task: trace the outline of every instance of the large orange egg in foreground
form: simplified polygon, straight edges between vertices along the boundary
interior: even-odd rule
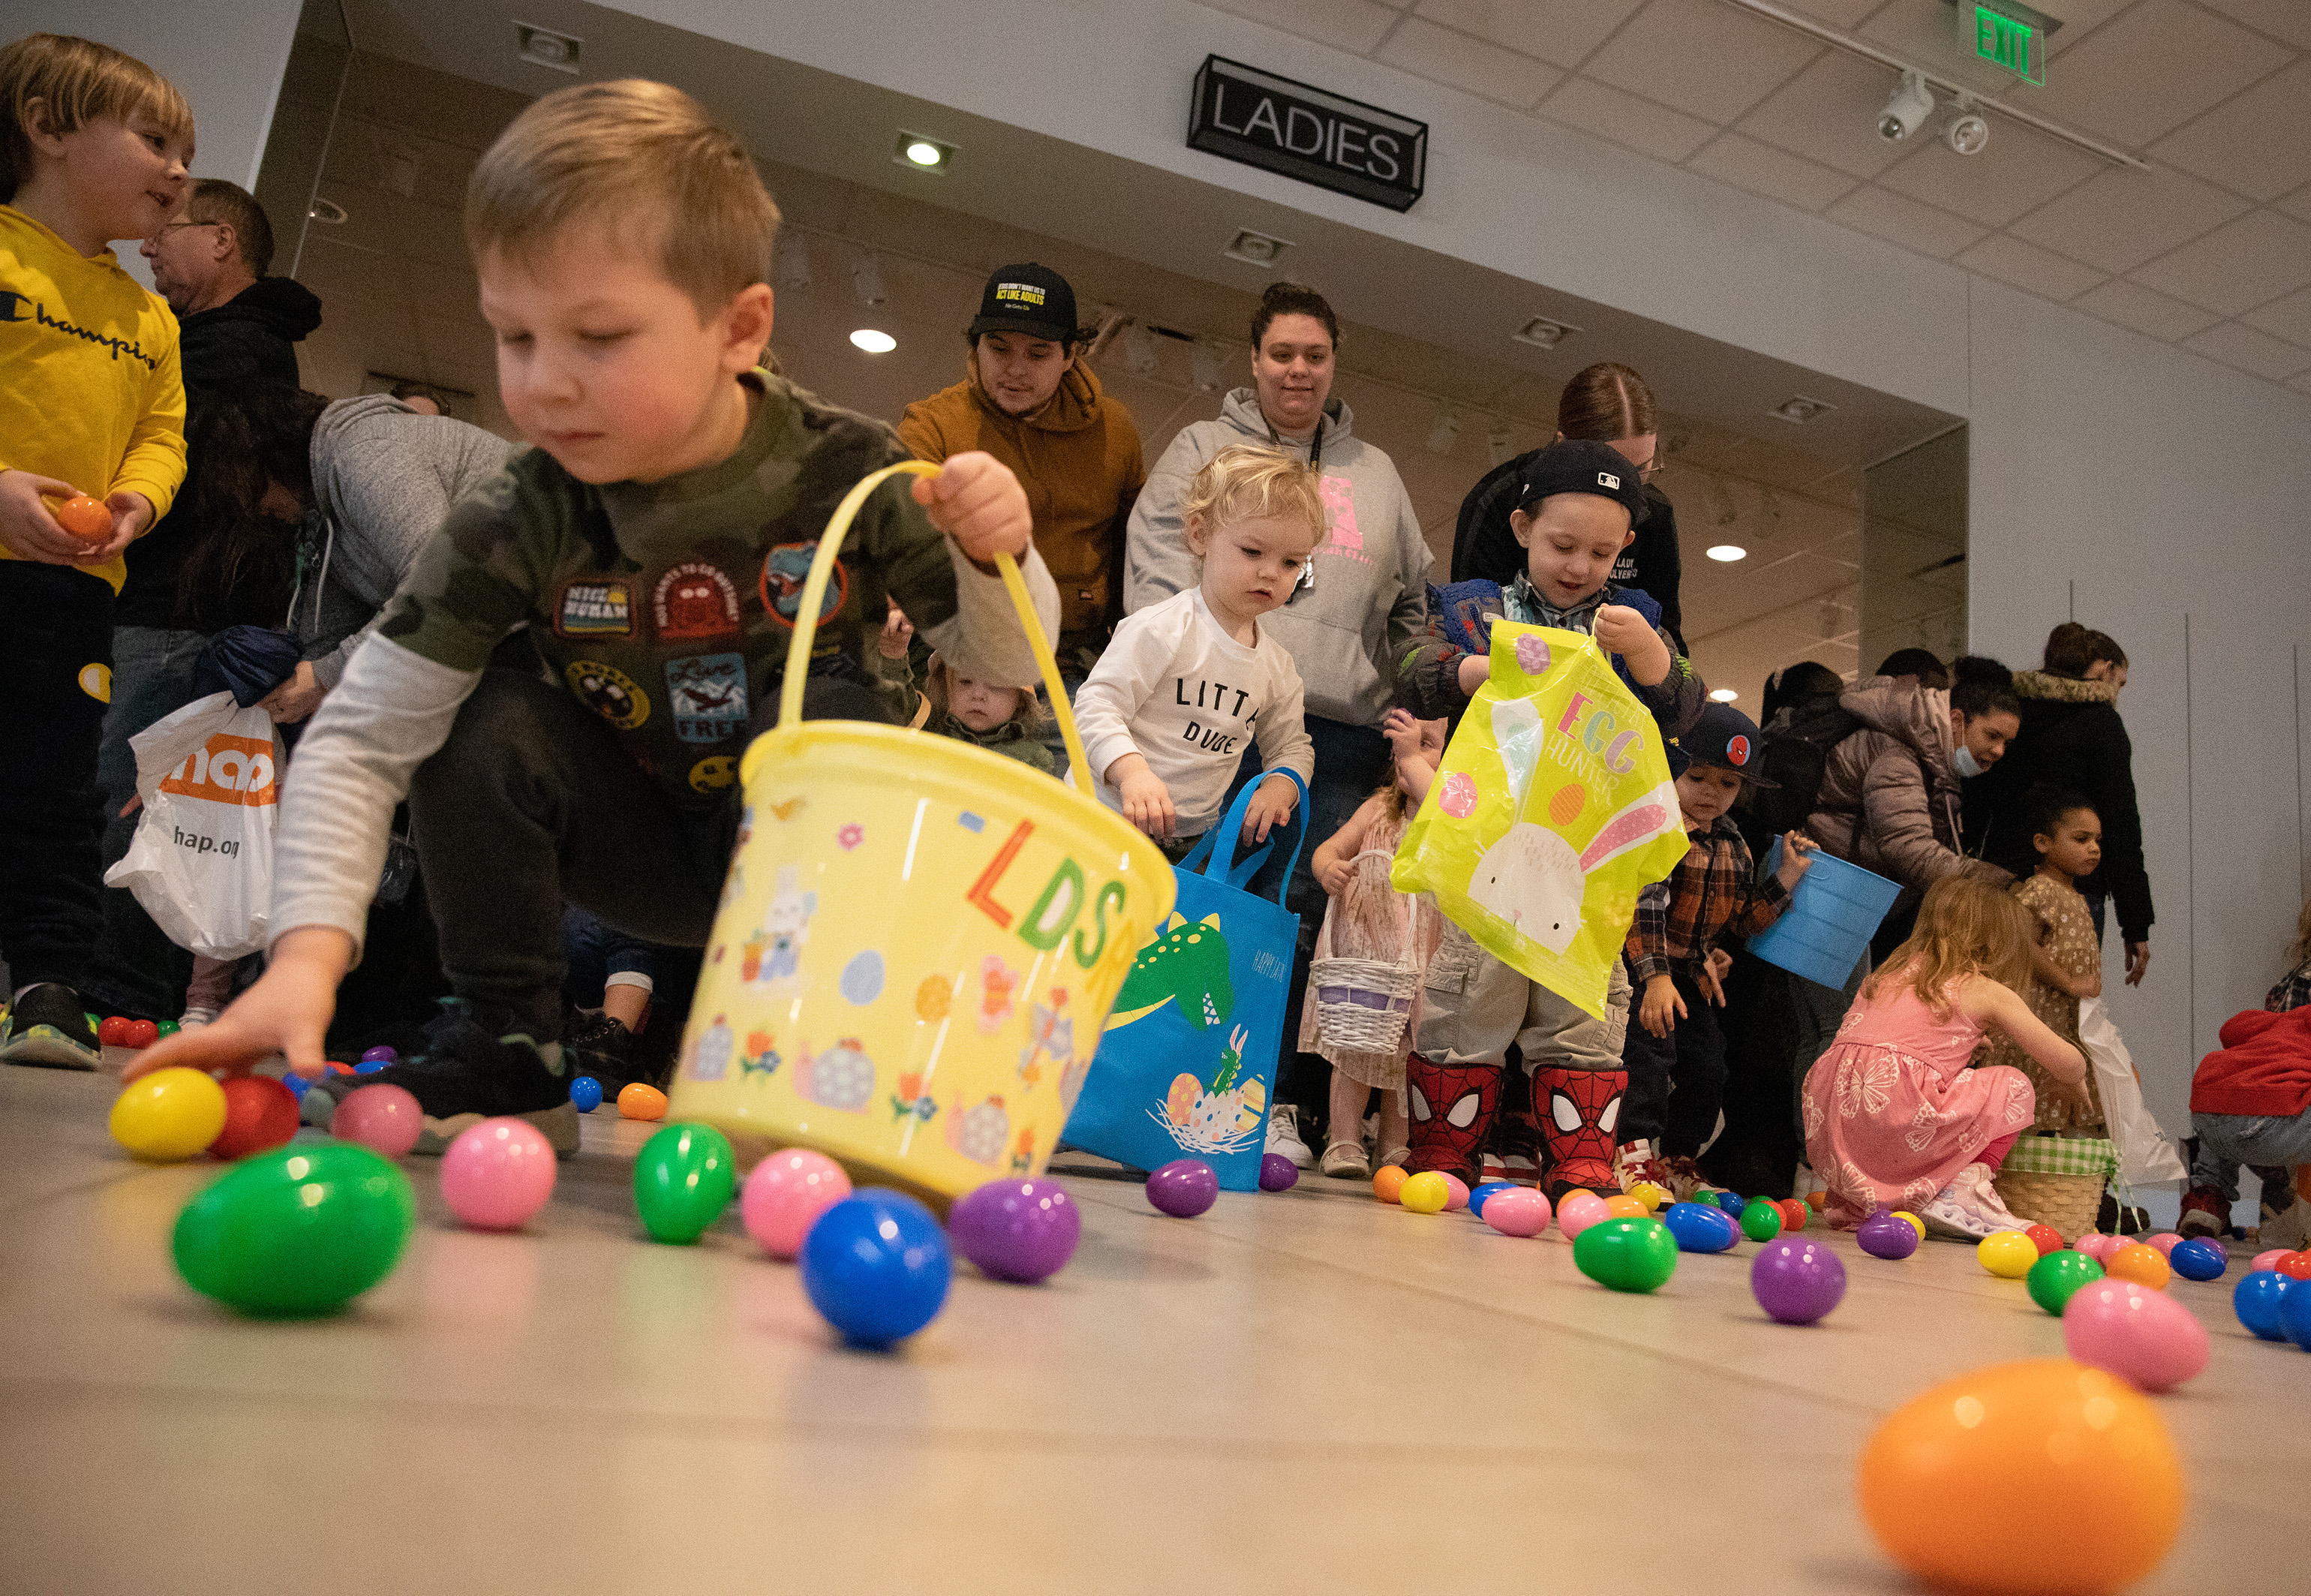
[[[1982,1592],[2085,1596],[2118,1590],[2151,1572],[2170,1550],[2181,1521],[2185,1495],[2179,1460],[2152,1403],[2120,1379],[2066,1360],[2035,1360],[1985,1366],[1936,1387],[1890,1416],[1870,1440],[1860,1461],[1858,1486],[1863,1516],[1887,1551],[1905,1568],[1930,1583]],[[2066,1527],[2059,1539],[2046,1536],[2050,1523]],[[2015,1503],[2028,1503],[2028,1513],[2005,1510]]]

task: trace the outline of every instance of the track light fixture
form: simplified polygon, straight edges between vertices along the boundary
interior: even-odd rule
[[[1975,155],[1987,146],[1990,137],[1990,127],[1985,118],[1976,110],[1970,96],[1959,96],[1955,104],[1955,113],[1943,129],[1941,136],[1948,148],[1959,156]]]
[[[1932,116],[1936,102],[1921,73],[1915,70],[1905,70],[1898,88],[1886,106],[1878,123],[1879,136],[1889,142],[1900,142],[1920,130]]]

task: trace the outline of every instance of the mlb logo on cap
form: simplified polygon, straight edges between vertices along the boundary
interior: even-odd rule
[[[1611,474],[1600,472],[1597,478],[1599,484],[1611,490],[1618,492],[1621,484],[1621,479],[1617,475]]]

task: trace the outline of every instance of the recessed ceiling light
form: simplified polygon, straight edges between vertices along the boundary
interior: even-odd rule
[[[1708,695],[1712,701],[1723,703],[1733,702],[1739,696],[1738,691],[1731,688],[1720,688],[1712,691]]]
[[[952,162],[956,153],[955,146],[929,136],[902,129],[898,133],[892,158],[894,163],[919,171],[943,174]]]
[[[1239,230],[1222,252],[1224,257],[1265,268],[1274,266],[1283,253],[1293,246],[1290,241],[1247,230]]]
[[[581,39],[516,21],[518,55],[524,62],[573,74],[580,71]]]
[[[1731,563],[1745,559],[1748,551],[1743,546],[1728,544],[1722,544],[1708,547],[1705,552],[1708,558],[1720,563]]]
[[[1513,340],[1544,349],[1554,349],[1566,338],[1583,329],[1546,318],[1534,318],[1511,336]]]
[[[1775,417],[1797,424],[1806,423],[1835,409],[1835,405],[1801,396],[1793,396],[1768,413]]]
[[[876,354],[886,353],[896,348],[896,338],[886,333],[874,328],[860,328],[850,334],[850,343],[866,353]]]

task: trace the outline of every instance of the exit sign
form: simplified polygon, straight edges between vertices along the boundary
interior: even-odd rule
[[[2045,42],[2047,31],[2036,13],[2013,14],[2028,9],[2018,6],[1997,8],[1973,0],[1959,0],[1956,8],[1961,49],[1979,60],[2012,74],[2031,84],[2045,84]]]

